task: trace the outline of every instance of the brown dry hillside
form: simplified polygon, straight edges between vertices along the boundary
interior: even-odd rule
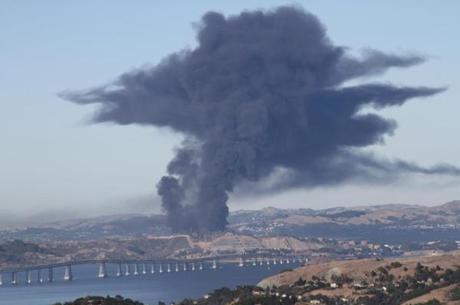
[[[456,266],[460,266],[460,251],[455,251],[444,254],[418,257],[392,259],[378,260],[372,259],[341,261],[334,261],[325,263],[313,264],[298,268],[292,271],[282,273],[265,279],[257,285],[264,287],[270,286],[293,285],[295,281],[302,277],[303,279],[310,280],[314,276],[330,280],[332,276],[336,276],[345,275],[356,281],[364,280],[369,281],[371,277],[370,272],[379,268],[383,267],[397,261],[401,262],[402,266],[398,268],[392,268],[389,272],[393,274],[396,278],[414,274],[417,263],[419,262],[426,266],[431,267],[451,268]]]
[[[457,284],[453,284],[446,287],[441,288],[433,290],[430,292],[426,294],[408,301],[402,304],[403,305],[423,304],[433,299],[437,299],[439,301],[443,304],[448,305],[460,305],[460,301],[452,301],[450,297],[450,294],[454,288],[458,286]]]
[[[231,216],[235,219],[238,215],[249,214],[253,215],[245,221],[234,222],[231,226],[235,228],[250,226],[255,218],[263,218],[264,220],[277,225],[299,226],[317,224],[358,225],[406,225],[415,226],[438,225],[450,225],[454,227],[458,226],[460,214],[460,200],[453,201],[437,206],[393,205],[365,206],[361,206],[342,208],[337,208],[313,211],[297,210],[286,210],[271,208],[258,211],[240,211]]]

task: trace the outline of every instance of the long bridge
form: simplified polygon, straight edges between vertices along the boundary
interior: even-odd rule
[[[149,274],[192,271],[199,271],[207,269],[217,269],[220,261],[238,260],[238,267],[300,263],[308,261],[308,258],[290,257],[259,257],[249,258],[239,257],[239,261],[235,256],[230,257],[221,256],[217,257],[210,257],[203,259],[197,259],[181,260],[173,259],[151,260],[99,259],[71,261],[50,264],[46,264],[13,268],[6,268],[0,269],[0,286],[2,286],[8,281],[12,286],[19,285],[18,273],[24,273],[24,283],[29,285],[34,282],[38,283],[42,283],[46,282],[51,283],[55,281],[56,272],[55,269],[60,268],[64,269],[62,276],[63,281],[71,281],[74,279],[72,267],[79,265],[98,265],[98,269],[95,273],[97,278],[104,279],[110,276],[106,265],[113,265],[116,267],[113,276],[117,277],[145,275]],[[35,280],[32,277],[33,272],[37,274]],[[9,280],[3,281],[6,279],[5,275],[10,275]]]

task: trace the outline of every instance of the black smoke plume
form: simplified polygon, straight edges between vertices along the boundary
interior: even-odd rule
[[[425,59],[419,56],[388,54],[374,50],[364,51],[361,56],[351,56],[345,47],[334,45],[328,38],[324,27],[315,16],[295,7],[281,7],[274,10],[244,12],[236,16],[227,17],[213,11],[204,15],[198,28],[196,47],[169,55],[156,66],[125,73],[112,83],[86,91],[63,94],[66,99],[81,104],[97,103],[101,106],[93,119],[97,122],[114,122],[118,124],[137,124],[169,127],[187,137],[166,169],[169,175],[162,177],[157,186],[171,226],[175,231],[212,231],[225,229],[226,224],[228,195],[236,186],[266,178],[281,169],[286,173],[276,184],[278,188],[301,187],[336,184],[360,177],[371,181],[406,172],[453,174],[460,174],[459,168],[445,166],[426,168],[404,161],[387,161],[359,152],[359,148],[382,142],[385,135],[391,135],[396,127],[395,122],[372,113],[362,111],[364,107],[377,109],[401,105],[409,99],[429,96],[442,92],[444,88],[406,87],[375,83],[345,86],[346,81],[380,74],[393,67],[403,68],[422,63]]]

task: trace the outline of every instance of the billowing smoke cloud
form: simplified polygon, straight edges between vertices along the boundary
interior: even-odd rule
[[[64,98],[80,104],[98,103],[101,107],[95,116],[95,122],[167,126],[187,137],[166,170],[168,174],[156,185],[171,226],[176,231],[211,231],[224,229],[226,225],[228,195],[236,186],[266,178],[281,169],[286,173],[276,184],[278,188],[301,187],[336,184],[359,177],[377,180],[403,172],[459,174],[459,169],[447,166],[424,168],[405,161],[385,161],[359,152],[359,148],[382,142],[385,135],[391,135],[396,127],[395,122],[361,110],[365,107],[381,108],[401,105],[411,98],[430,96],[442,92],[443,88],[415,87],[401,87],[388,84],[366,84],[344,87],[344,82],[382,73],[391,67],[405,68],[424,62],[421,56],[387,54],[373,50],[364,51],[359,57],[349,55],[344,47],[334,45],[328,38],[323,26],[316,17],[298,8],[281,7],[274,10],[246,12],[227,18],[218,13],[211,12],[204,15],[197,33],[198,47],[170,55],[156,66],[126,73],[110,84],[86,91],[66,93]]]

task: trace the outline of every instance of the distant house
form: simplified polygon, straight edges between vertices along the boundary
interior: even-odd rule
[[[365,289],[369,286],[365,283],[357,282],[353,284],[353,288],[357,290],[364,289]]]

